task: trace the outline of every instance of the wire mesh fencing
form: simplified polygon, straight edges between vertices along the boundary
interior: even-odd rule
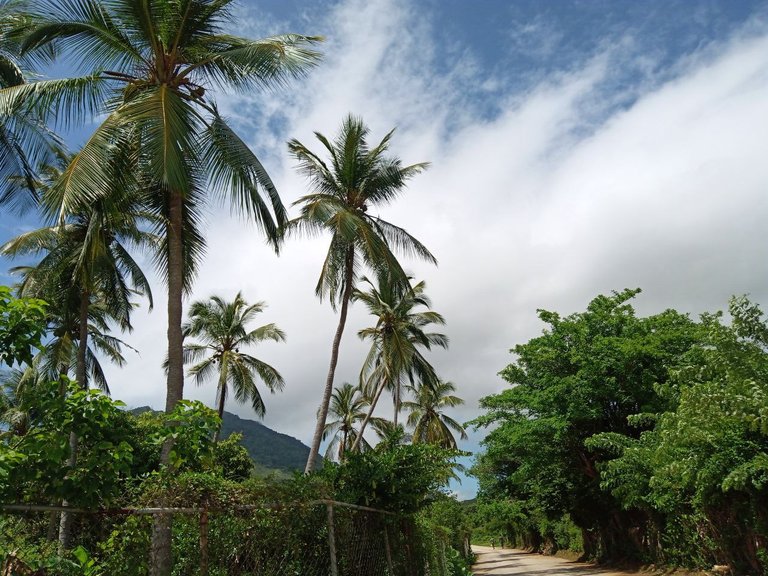
[[[72,545],[87,550],[104,574],[112,576],[141,576],[150,574],[150,557],[153,544],[153,531],[160,525],[171,526],[172,574],[182,576],[449,576],[446,560],[446,542],[409,516],[401,516],[379,510],[327,500],[252,506],[236,506],[227,509],[187,508],[169,508],[119,509],[95,511],[68,509],[74,517]],[[29,559],[55,553],[59,508],[42,506],[0,506],[0,576],[19,574],[69,574],[61,568],[31,564]]]

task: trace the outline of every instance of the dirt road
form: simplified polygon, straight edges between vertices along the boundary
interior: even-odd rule
[[[539,576],[628,576],[629,572],[619,572],[604,570],[593,565],[574,562],[550,556],[546,556],[513,549],[503,549],[478,546],[472,546],[478,560],[473,567],[473,574],[477,576],[485,575],[506,576],[518,575]]]

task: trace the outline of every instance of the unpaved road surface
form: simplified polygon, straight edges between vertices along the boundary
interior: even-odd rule
[[[534,576],[627,576],[631,572],[619,572],[602,569],[590,564],[580,563],[550,556],[545,556],[514,549],[503,549],[478,546],[473,546],[473,550],[477,556],[477,560],[472,568],[473,574],[477,576],[484,575],[507,576],[517,575]]]

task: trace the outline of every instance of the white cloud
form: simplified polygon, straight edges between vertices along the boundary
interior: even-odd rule
[[[643,54],[605,52],[523,93],[499,95],[499,116],[485,119],[467,99],[468,85],[504,86],[475,68],[470,54],[439,74],[430,21],[410,3],[395,0],[349,1],[339,4],[318,27],[328,36],[326,61],[306,81],[293,84],[291,96],[223,97],[221,103],[264,157],[287,204],[306,192],[305,183],[294,173],[283,142],[292,136],[315,148],[313,129],[333,136],[343,116],[350,111],[362,115],[377,138],[398,125],[392,149],[406,163],[430,160],[433,168],[413,181],[401,200],[382,214],[420,238],[441,260],[437,269],[411,261],[405,266],[426,280],[436,309],[447,317],[451,349],[432,356],[442,375],[455,383],[468,404],[456,414],[461,421],[477,415],[477,399],[504,388],[497,374],[510,360],[508,349],[541,331],[534,309],[545,308],[567,313],[582,310],[594,295],[628,287],[645,288],[637,304],[643,314],[671,307],[696,313],[724,307],[730,294],[747,292],[764,304],[768,303],[768,250],[764,230],[768,215],[768,164],[765,160],[765,128],[768,124],[768,32],[764,30],[708,49],[688,59],[675,78],[660,85],[644,84],[631,108],[616,110],[616,86],[605,92],[628,58],[637,58],[639,68],[654,69]],[[208,254],[195,290],[196,299],[216,293],[231,297],[240,289],[250,301],[267,300],[263,322],[276,322],[288,333],[288,343],[263,346],[257,354],[280,369],[288,382],[284,393],[267,397],[267,425],[308,441],[327,368],[336,315],[312,293],[328,239],[291,241],[277,259],[251,227],[217,210],[210,221]],[[128,340],[141,351],[142,360],[110,373],[114,394],[133,404],[163,405],[165,380],[159,368],[165,345],[162,287],[157,286],[157,312],[136,318],[137,330]],[[364,349],[355,332],[369,322],[361,309],[352,311],[342,346],[337,382],[356,379]],[[194,391],[190,383],[187,394],[212,401],[213,391]],[[278,131],[268,114],[280,111]],[[476,446],[483,433],[473,433],[469,448]],[[248,418],[248,408],[227,407]]]

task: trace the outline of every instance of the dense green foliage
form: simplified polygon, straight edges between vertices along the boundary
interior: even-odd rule
[[[31,415],[30,432],[5,444],[0,444],[0,498],[6,502],[44,502],[66,500],[75,506],[91,507],[107,504],[121,493],[121,480],[130,469],[132,447],[127,441],[126,429],[121,425],[126,414],[120,410],[121,403],[113,401],[98,391],[81,390],[75,383],[69,383],[69,394],[62,396],[58,381],[37,388],[35,397],[28,396],[26,401],[35,403],[24,407]],[[61,466],[67,460],[70,449],[69,435],[73,431],[80,440],[80,455],[76,468],[70,469]]]
[[[232,435],[241,436],[239,443],[247,452],[251,459],[258,469],[266,473],[276,473],[285,477],[291,477],[294,471],[303,468],[309,451],[306,445],[295,438],[275,431],[254,420],[246,419],[225,411],[222,421],[220,438],[227,439]],[[154,413],[148,406],[131,410],[135,415],[147,414],[144,418],[150,421],[159,418],[159,413]]]
[[[89,512],[67,512],[76,548],[69,550],[53,544],[58,522],[56,513],[0,514],[0,555],[5,569],[78,576],[150,574],[153,517],[134,513],[130,509],[159,506],[187,510],[172,523],[172,574],[206,573],[211,574],[239,573],[239,562],[257,563],[261,574],[284,570],[288,564],[299,573],[323,568],[329,561],[325,500],[334,499],[385,509],[390,515],[340,508],[334,525],[338,531],[339,567],[356,574],[375,556],[400,570],[415,563],[443,575],[465,574],[468,559],[466,526],[453,501],[442,493],[459,453],[428,444],[402,444],[400,432],[368,452],[314,474],[280,482],[253,477],[254,466],[236,432],[217,443],[212,435],[222,424],[215,411],[197,402],[181,401],[170,414],[147,411],[130,412],[98,390],[86,390],[66,379],[51,381],[16,370],[2,396],[14,394],[13,410],[26,414],[25,424],[4,430],[0,444],[0,501],[18,504],[65,503]],[[70,436],[78,437],[79,458],[72,463]],[[166,465],[161,465],[161,451],[172,441]],[[26,335],[43,333],[39,325],[32,325]],[[367,540],[363,551],[355,547],[362,534]],[[382,529],[387,535],[387,544],[381,541]]]
[[[0,285],[0,365],[4,364],[9,367],[15,364],[31,363],[34,349],[41,349],[41,338],[45,330],[45,304],[42,300],[27,298],[15,298],[8,287]]]
[[[585,556],[606,559],[627,557],[702,567],[727,563],[740,573],[759,573],[766,568],[768,483],[766,479],[768,448],[766,377],[768,373],[768,328],[760,310],[743,298],[731,301],[732,325],[724,325],[720,315],[704,315],[699,323],[671,310],[645,318],[637,317],[628,302],[638,291],[628,291],[594,299],[584,313],[564,317],[540,310],[539,317],[549,325],[543,335],[513,349],[517,360],[501,373],[513,387],[481,401],[488,413],[475,421],[480,425],[497,424],[485,439],[486,450],[475,466],[482,483],[478,510],[513,539],[532,548],[574,548],[573,526],[578,527]]]
[[[331,482],[338,497],[343,501],[400,513],[414,513],[428,505],[439,496],[441,487],[445,486],[454,473],[455,459],[462,453],[430,444],[402,444],[398,442],[399,436],[383,440],[372,450],[349,454],[344,462],[338,465],[327,465],[321,473]]]

